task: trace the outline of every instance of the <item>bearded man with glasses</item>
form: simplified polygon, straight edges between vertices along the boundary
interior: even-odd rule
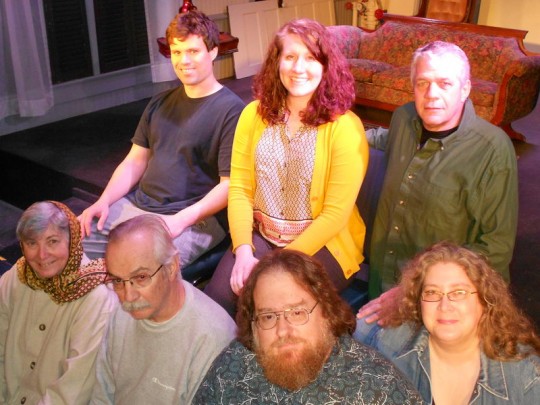
[[[236,325],[225,310],[196,288],[181,279],[178,254],[166,225],[160,217],[150,214],[145,214],[121,223],[111,231],[105,259],[109,275],[105,282],[118,296],[121,306],[112,317],[97,360],[97,383],[94,388],[91,404],[142,404],[161,403],[189,404],[207,370],[214,359],[235,336]]]
[[[421,404],[420,395],[392,364],[374,350],[354,341],[350,336],[355,327],[355,317],[349,306],[340,298],[325,269],[312,257],[290,249],[277,249],[264,256],[258,263],[248,278],[239,297],[236,319],[239,330],[239,338],[231,343],[216,359],[202,383],[194,399],[193,404],[268,404],[272,403],[303,404],[311,403],[368,404]]]

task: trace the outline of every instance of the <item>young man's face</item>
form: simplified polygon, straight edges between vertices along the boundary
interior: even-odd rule
[[[416,76],[413,84],[416,109],[423,122],[424,127],[430,131],[442,131],[454,128],[459,125],[464,105],[470,92],[471,85],[469,80],[462,84],[460,78],[462,71],[462,65],[456,57],[449,55],[445,56],[424,56],[419,59],[416,66]]]
[[[255,352],[268,380],[287,389],[293,390],[306,386],[317,377],[332,349],[335,340],[316,300],[288,273],[277,270],[263,275],[258,279],[254,292],[255,315],[277,312],[279,316],[276,324],[273,328],[265,330],[253,323],[254,342]],[[314,308],[309,316],[309,320],[304,325],[293,325],[286,319],[282,311],[290,309],[305,309],[310,310]]]
[[[190,35],[183,40],[175,38],[170,46],[171,54],[171,61],[177,76],[186,88],[200,86],[204,87],[206,83],[213,82],[214,78],[212,69],[213,61],[217,55],[218,48],[208,51],[202,37],[197,35]]]

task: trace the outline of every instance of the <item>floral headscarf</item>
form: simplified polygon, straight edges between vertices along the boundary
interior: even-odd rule
[[[80,225],[78,219],[70,209],[63,204],[55,201],[49,201],[62,211],[68,217],[70,238],[69,255],[67,263],[61,273],[53,277],[46,279],[39,278],[23,256],[17,262],[17,270],[20,281],[32,289],[37,290],[42,290],[48,294],[55,303],[61,304],[74,301],[84,296],[105,280],[107,274],[105,264],[103,259],[92,260],[88,265],[81,266],[81,263],[83,254]]]

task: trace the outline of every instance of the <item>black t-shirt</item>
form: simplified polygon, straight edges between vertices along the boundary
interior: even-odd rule
[[[226,87],[211,95],[200,98],[188,98],[182,86],[154,96],[147,106],[141,118],[132,142],[151,151],[148,165],[137,187],[128,197],[136,206],[147,211],[163,214],[173,214],[201,200],[219,181],[219,176],[229,176],[232,145],[234,133],[239,116],[244,106],[242,100]]]

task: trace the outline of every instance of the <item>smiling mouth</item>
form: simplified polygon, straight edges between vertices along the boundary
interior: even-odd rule
[[[46,269],[52,266],[56,263],[56,260],[48,262],[45,263],[41,262],[40,261],[39,265],[41,268]]]
[[[437,322],[444,325],[449,325],[457,323],[459,321],[452,319],[438,319]]]

